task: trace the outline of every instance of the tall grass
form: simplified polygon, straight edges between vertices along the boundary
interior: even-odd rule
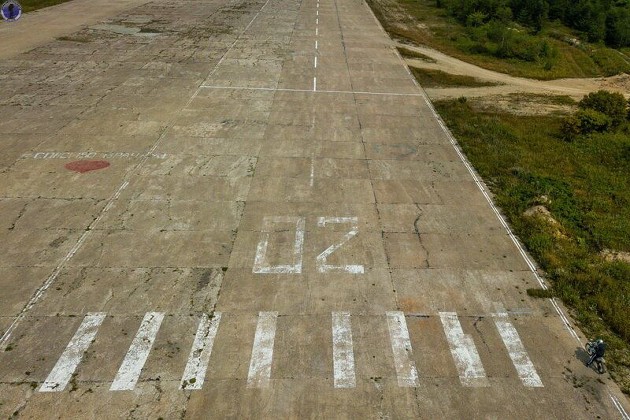
[[[572,308],[574,316],[588,334],[604,336],[610,344],[610,370],[626,393],[630,393],[630,264],[619,261],[606,261],[601,254],[604,249],[630,252],[630,136],[627,132],[599,133],[570,142],[560,140],[560,117],[527,117],[475,111],[467,102],[457,101],[436,102],[437,109],[457,138],[466,154],[493,191],[496,201],[529,251],[546,273],[552,284],[553,292]],[[524,215],[525,209],[544,203],[558,224]]]

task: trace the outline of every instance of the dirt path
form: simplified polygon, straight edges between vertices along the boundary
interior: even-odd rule
[[[417,59],[406,59],[407,64],[414,67],[437,70],[452,74],[472,76],[481,80],[499,83],[499,86],[467,88],[463,87],[451,88],[426,88],[427,92],[432,99],[450,99],[463,96],[470,97],[481,97],[503,95],[514,93],[525,93],[563,95],[567,95],[579,100],[589,92],[605,89],[620,92],[630,98],[630,75],[624,74],[606,78],[589,78],[561,79],[546,81],[515,77],[485,69],[449,56],[431,48],[410,46],[406,44],[400,44],[401,47],[416,51],[437,61],[433,63]]]
[[[75,32],[85,25],[93,24],[107,17],[115,14],[123,10],[138,6],[148,2],[149,0],[75,0],[25,14],[16,22],[8,23],[0,21],[0,59],[7,59],[53,40],[58,37]]]

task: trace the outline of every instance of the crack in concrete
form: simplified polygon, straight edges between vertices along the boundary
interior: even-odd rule
[[[423,268],[427,268],[427,269],[431,268],[430,261],[430,253],[429,251],[423,242],[422,236],[420,232],[420,228],[417,226],[420,220],[423,215],[423,212],[419,204],[416,204],[416,208],[417,208],[419,213],[415,220],[413,224],[414,226],[414,230],[417,236],[420,245],[424,251],[426,256],[425,260],[425,264]]]

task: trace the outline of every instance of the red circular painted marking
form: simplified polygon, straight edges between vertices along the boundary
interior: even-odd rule
[[[65,167],[66,169],[80,173],[83,173],[95,170],[97,170],[109,167],[110,163],[108,161],[100,160],[81,160],[79,161],[74,161],[66,164]]]

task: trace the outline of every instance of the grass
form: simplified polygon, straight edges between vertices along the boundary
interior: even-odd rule
[[[402,56],[406,58],[417,59],[422,60],[426,62],[433,63],[434,63],[438,62],[434,59],[426,55],[410,49],[403,47],[397,47],[397,49],[401,55]]]
[[[55,5],[66,2],[71,0],[20,0],[20,4],[22,5],[24,12],[29,12],[43,8]]]
[[[552,294],[560,298],[571,308],[573,316],[589,337],[603,337],[609,344],[608,360],[610,373],[626,394],[630,392],[630,264],[617,261],[611,263],[600,256],[603,249],[630,251],[630,126],[623,132],[594,134],[568,143],[560,139],[559,132],[562,119],[556,116],[528,117],[475,111],[468,101],[443,101],[436,104],[437,109],[459,141],[465,153],[495,195],[495,199],[516,233],[545,272],[552,285],[551,292],[527,292],[532,296],[544,297]],[[525,209],[544,203],[558,225],[541,218],[524,216]]]
[[[540,34],[536,35],[536,39],[545,40],[558,51],[558,56],[553,65],[548,69],[543,62],[531,62],[514,59],[505,60],[483,53],[476,53],[467,36],[465,28],[448,15],[445,10],[437,8],[434,0],[368,0],[368,3],[383,26],[392,37],[406,43],[429,46],[451,56],[487,69],[516,76],[546,80],[571,77],[592,77],[609,76],[623,72],[630,73],[630,64],[618,51],[598,45],[583,43],[575,45],[569,41],[576,36],[567,27],[551,22]]]
[[[496,86],[496,83],[480,81],[480,80],[470,76],[458,75],[454,75],[438,70],[422,69],[414,67],[409,67],[415,77],[421,85],[426,88],[443,87],[479,87]]]

